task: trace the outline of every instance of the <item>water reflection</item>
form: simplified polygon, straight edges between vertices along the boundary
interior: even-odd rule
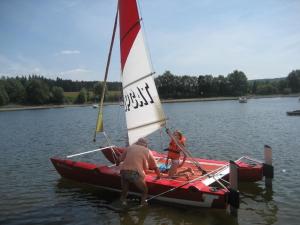
[[[247,214],[251,213],[251,219],[248,221],[247,217],[243,216],[243,218],[246,218],[246,224],[253,224],[254,219],[264,221],[263,224],[267,224],[269,225],[273,224],[277,222],[277,217],[278,207],[275,202],[273,198],[273,194],[274,194],[273,190],[264,187],[261,181],[260,183],[243,183],[239,184],[239,188],[241,193],[241,204],[240,215]]]
[[[87,208],[92,207],[97,209],[98,213],[107,215],[110,214],[114,214],[113,218],[118,220],[118,223],[123,225],[142,224],[173,224],[177,225],[188,224],[199,224],[203,225],[214,224],[225,224],[234,225],[238,224],[238,220],[230,216],[225,210],[205,209],[199,209],[187,207],[180,208],[176,207],[172,207],[155,203],[150,206],[141,208],[136,208],[140,200],[134,199],[129,199],[129,206],[131,207],[125,209],[121,207],[119,200],[119,194],[83,184],[78,183],[61,178],[57,183],[55,192],[57,196],[57,199],[61,199],[63,202],[71,200],[76,207]],[[95,215],[89,215],[91,217],[95,217]],[[202,221],[198,221],[200,217]],[[111,224],[115,224],[115,221]],[[91,214],[91,212],[87,213]],[[110,220],[111,222],[111,215]]]
[[[98,215],[92,214],[92,218],[105,214],[107,217],[110,213],[109,220],[111,221],[113,217],[114,224],[130,225],[149,224],[173,224],[177,225],[188,224],[199,224],[203,225],[214,224],[227,224],[231,225],[244,224],[276,224],[278,208],[273,199],[273,191],[265,189],[261,183],[243,183],[239,184],[241,192],[241,206],[239,211],[239,215],[237,219],[230,216],[225,210],[205,209],[199,209],[186,207],[182,208],[172,207],[155,203],[148,207],[140,208],[136,208],[140,200],[131,198],[129,201],[129,208],[122,208],[119,201],[119,194],[83,184],[78,183],[61,178],[56,185],[56,192],[58,199],[68,199],[72,201],[75,206],[83,208],[90,207],[97,209]]]
[[[147,216],[149,213],[149,207],[145,207],[135,211],[123,212],[119,214],[120,224],[127,225],[140,225],[145,224],[145,219],[146,221]]]
[[[89,185],[82,183],[80,183],[62,178],[60,178],[57,183],[55,191],[59,198],[60,197],[61,197],[84,198],[93,202],[97,204],[97,203],[108,204],[115,201],[115,200],[119,198],[119,194],[114,192],[108,191]]]

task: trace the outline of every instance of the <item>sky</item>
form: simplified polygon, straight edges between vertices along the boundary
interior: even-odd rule
[[[176,75],[187,75],[196,76],[210,74],[214,76],[222,75],[226,76],[234,70],[240,70],[244,72],[249,80],[270,78],[285,77],[293,70],[300,69],[300,0],[193,0],[139,0],[140,15],[143,19],[143,26],[152,62],[156,75],[161,75],[167,70]],[[36,74],[55,79],[57,77],[66,79],[91,81],[103,79],[116,10],[117,0],[0,0],[0,75],[10,76]],[[119,35],[117,34],[113,52],[109,76],[109,81],[120,81]]]

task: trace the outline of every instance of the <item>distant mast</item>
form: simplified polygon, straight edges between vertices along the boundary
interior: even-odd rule
[[[140,22],[141,20],[139,16],[137,4],[136,0],[119,0],[119,16],[120,38],[121,62],[122,78],[123,88],[124,104],[129,140],[129,144],[135,143],[140,137],[144,137],[165,126],[166,120],[158,94],[153,77],[154,72],[151,65],[148,52],[145,44]]]

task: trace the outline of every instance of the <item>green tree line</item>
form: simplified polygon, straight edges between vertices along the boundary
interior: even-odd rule
[[[79,104],[98,101],[102,92],[103,85],[101,82],[93,81],[79,81],[65,80],[58,78],[55,80],[46,78],[42,76],[32,75],[27,77],[25,76],[13,78],[3,76],[0,79],[0,105],[5,105],[10,103],[15,104],[33,105],[52,104],[77,103]],[[115,91],[116,93],[120,93],[121,87],[121,82],[107,82],[107,89],[111,91]],[[65,92],[79,92],[73,102],[65,97]],[[119,101],[119,95],[113,94],[108,94],[105,99],[107,101]]]
[[[155,78],[155,82],[161,99],[171,99],[190,98],[228,96],[255,95],[288,94],[300,92],[300,70],[293,70],[284,78],[253,80],[248,80],[244,72],[236,70],[226,76],[222,75],[215,77],[211,75],[188,76],[190,75],[179,76],[172,74],[169,70]],[[80,81],[64,80],[60,78],[55,79],[49,79],[42,76],[32,75],[27,77],[25,76],[13,78],[3,76],[0,79],[0,105],[5,105],[10,103],[35,105],[48,104],[76,103],[80,104],[88,102],[99,102],[103,87],[103,83],[95,81]],[[121,82],[107,82],[107,90],[106,101],[119,101],[121,97]],[[78,94],[72,103],[65,96],[65,92],[74,92]]]
[[[289,73],[287,77],[283,78],[253,80],[249,81],[243,71],[236,70],[226,76],[221,75],[214,77],[211,75],[187,76],[189,75],[181,76],[173,75],[170,71],[166,71],[163,75],[158,76],[155,80],[158,91],[161,98],[166,99],[195,98],[208,97],[231,96],[254,95],[288,94],[300,92],[300,70],[295,70]]]

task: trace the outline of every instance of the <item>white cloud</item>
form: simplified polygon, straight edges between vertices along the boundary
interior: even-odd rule
[[[81,73],[88,73],[92,71],[89,70],[80,68],[76,68],[76,69],[69,70],[62,73],[74,74]]]
[[[97,80],[95,79],[99,76],[95,71],[89,70],[82,68],[76,68],[74,69],[69,70],[61,72],[60,73],[62,78],[66,79],[77,80]]]
[[[299,66],[299,55],[297,50],[299,49],[299,35],[279,34],[277,30],[274,31],[264,24],[256,24],[248,23],[245,30],[245,25],[235,21],[234,26],[225,26],[221,29],[202,29],[202,27],[190,29],[183,33],[178,34],[172,31],[166,32],[155,31],[152,35],[160,39],[152,41],[154,48],[150,49],[150,53],[154,53],[154,67],[158,66],[159,73],[163,73],[167,69],[174,73],[179,75],[184,74],[194,75],[205,74],[212,74],[216,76],[220,74],[226,75],[236,69],[242,70],[248,77],[248,79],[278,77],[287,76],[293,66]]]
[[[80,80],[101,80],[102,76],[99,73],[92,70],[86,69],[83,67],[67,70],[63,70],[56,67],[54,68],[45,67],[39,62],[27,56],[19,55],[14,59],[11,59],[5,55],[0,54],[0,76],[4,75],[6,76],[10,76],[14,77],[18,75],[22,75],[37,74],[45,76],[49,78],[55,79],[57,76],[63,79]]]
[[[9,76],[21,75],[46,73],[46,71],[44,70],[42,65],[37,61],[19,54],[15,59],[11,59],[4,55],[0,55],[0,74],[6,75]]]
[[[78,50],[63,50],[59,53],[63,55],[80,54],[80,51]]]

